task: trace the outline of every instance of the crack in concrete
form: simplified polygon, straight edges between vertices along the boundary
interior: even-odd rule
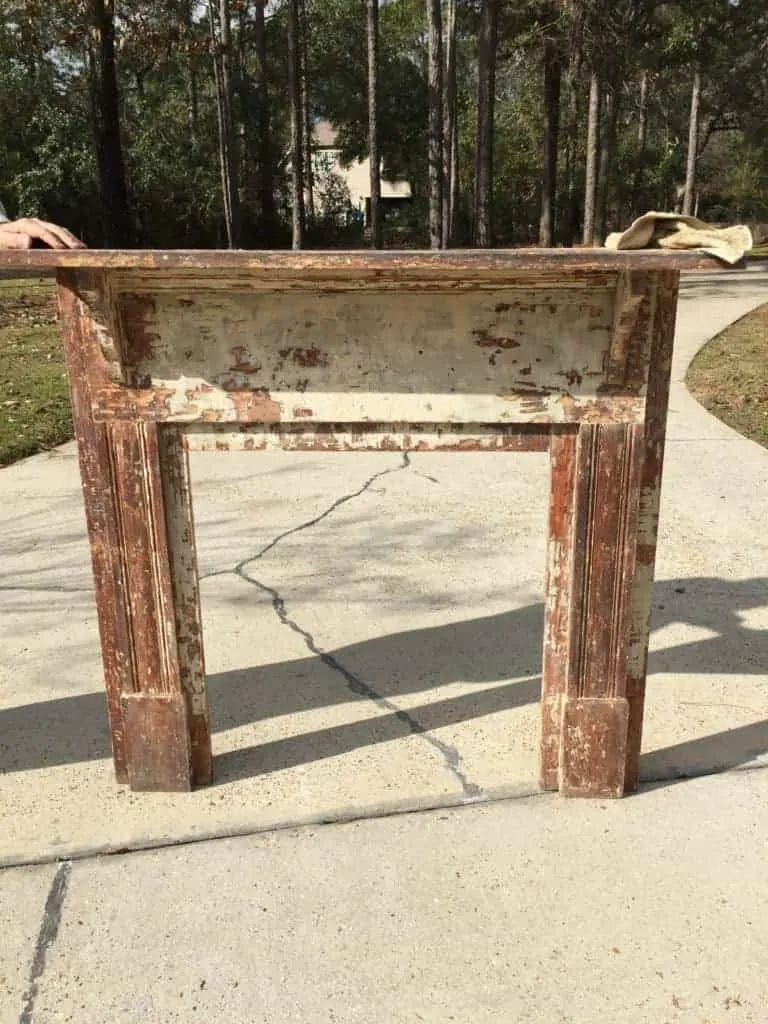
[[[449,771],[459,782],[467,802],[485,800],[485,795],[480,787],[468,780],[460,766],[461,760],[458,750],[453,746],[430,735],[427,729],[406,711],[378,692],[347,668],[331,654],[319,647],[310,632],[302,627],[287,614],[284,600],[278,591],[243,571],[235,571],[239,577],[271,597],[272,606],[281,623],[302,637],[309,651],[320,659],[323,663],[343,677],[349,690],[357,696],[366,697],[378,707],[391,713],[414,735],[418,735],[441,754]]]
[[[375,473],[360,487],[349,494],[338,499],[323,512],[284,531],[273,539],[254,555],[250,555],[231,569],[221,569],[201,575],[200,580],[211,580],[220,575],[228,575],[232,572],[238,574],[244,566],[256,561],[288,538],[322,522],[344,505],[363,495],[383,476],[387,476],[391,473],[398,473],[405,469],[412,469],[411,458],[408,452],[402,452],[402,464],[391,469],[384,469],[379,473]],[[433,477],[414,469],[417,476],[422,476],[433,483],[440,483]]]
[[[413,471],[415,475],[430,482],[439,486],[440,480],[430,475],[414,469]],[[406,455],[409,453],[403,453]]]
[[[384,476],[411,468],[411,461],[408,452],[402,452],[402,464],[373,475],[357,490],[338,499],[319,515],[278,535],[255,554],[239,562],[233,569],[211,573],[201,579],[224,575],[232,573],[269,596],[274,610],[281,624],[289,628],[303,639],[309,651],[333,671],[342,676],[351,692],[372,701],[376,706],[393,714],[414,735],[420,736],[441,755],[448,770],[461,786],[465,802],[479,802],[488,798],[478,785],[470,781],[461,768],[461,756],[454,746],[436,738],[416,719],[348,669],[332,655],[318,646],[312,634],[288,615],[284,599],[277,590],[260,581],[247,572],[247,567],[275,548],[280,542],[290,536],[315,526],[345,504],[368,491],[375,482]]]
[[[70,861],[65,861],[60,864],[52,882],[45,905],[28,978],[28,985],[23,996],[19,1024],[32,1024],[35,1002],[39,988],[38,982],[44,972],[47,953],[53,945],[58,934],[63,906],[67,891],[72,866]]]

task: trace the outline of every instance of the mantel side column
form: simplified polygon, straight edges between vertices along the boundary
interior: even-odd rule
[[[181,438],[174,429],[160,430],[152,423],[104,423],[93,420],[90,390],[108,380],[108,331],[94,318],[93,307],[103,294],[102,283],[92,272],[58,271],[58,291],[93,568],[111,736],[117,778],[137,790],[185,790],[211,779],[211,760],[188,468]]]

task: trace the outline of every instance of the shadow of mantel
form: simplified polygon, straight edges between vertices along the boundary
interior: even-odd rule
[[[543,605],[533,604],[506,613],[384,636],[328,651],[332,659],[391,704],[409,695],[428,691],[433,699],[415,706],[408,700],[407,713],[426,732],[535,703],[539,698],[540,649],[543,623]],[[741,613],[768,607],[768,578],[736,581],[712,578],[661,581],[655,586],[653,628],[657,630],[679,622],[707,630],[711,635],[652,653],[648,672],[683,673],[688,676],[764,675],[768,670],[768,631],[748,628],[741,622]],[[212,675],[208,679],[215,729],[219,731],[357,700],[374,708],[369,699],[352,695],[342,676],[313,654],[303,658]],[[0,710],[0,772],[20,772],[110,757],[104,694],[91,693]],[[356,721],[286,736],[217,756],[217,778],[221,784],[320,760],[401,737],[413,732],[397,713],[379,710]],[[737,768],[768,753],[768,719],[666,747],[643,756],[642,773],[644,780],[674,779]],[[476,688],[440,699],[439,689],[457,683]]]

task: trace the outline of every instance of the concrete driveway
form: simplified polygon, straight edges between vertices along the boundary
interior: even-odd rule
[[[751,273],[688,278],[681,299],[663,497],[643,767],[648,786],[636,797],[613,804],[567,802],[535,791],[547,460],[541,455],[200,455],[194,461],[208,667],[216,728],[217,785],[188,796],[130,794],[111,776],[94,608],[75,454],[72,445],[1,471],[0,544],[0,863],[43,864],[0,874],[0,1021],[596,1021],[763,1021],[766,1009],[768,762],[768,453],[715,421],[688,395],[682,383],[687,363],[703,341],[768,297],[768,276]],[[165,845],[174,849],[69,863],[71,857]],[[185,846],[189,841],[256,831],[266,835]],[[673,779],[725,771],[721,776],[671,785]]]

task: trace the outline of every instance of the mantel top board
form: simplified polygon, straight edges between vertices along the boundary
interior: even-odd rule
[[[327,277],[424,279],[437,275],[445,279],[503,278],[507,275],[561,274],[565,276],[595,273],[617,273],[628,270],[659,271],[693,271],[727,269],[721,262],[701,251],[640,250],[616,251],[602,248],[568,249],[458,249],[438,251],[392,250],[319,251],[209,250],[17,250],[0,252],[0,268],[52,270],[58,268],[104,270],[124,270],[255,272],[277,279],[298,276],[319,280]]]

